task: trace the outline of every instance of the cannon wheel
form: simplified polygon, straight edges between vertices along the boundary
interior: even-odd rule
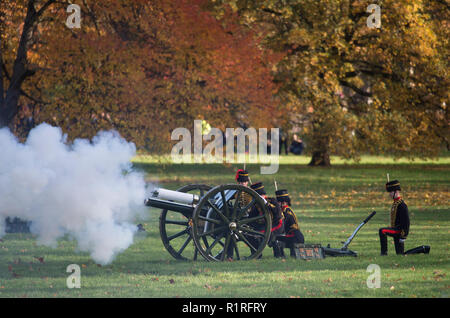
[[[241,260],[247,260],[254,259],[260,256],[269,239],[271,231],[271,218],[264,201],[255,191],[250,188],[241,185],[233,184],[216,186],[205,194],[205,195],[199,202],[193,213],[193,223],[192,232],[194,242],[200,254],[208,261]],[[246,196],[247,200],[242,203],[241,197]],[[230,196],[228,191],[234,191],[234,195]]]
[[[192,221],[180,212],[163,209],[160,215],[160,220],[159,224],[160,234],[163,244],[166,249],[175,259],[184,260],[196,260],[199,253],[192,242]],[[203,184],[192,184],[181,187],[176,191],[187,193],[197,194],[200,198],[212,188],[211,186]]]

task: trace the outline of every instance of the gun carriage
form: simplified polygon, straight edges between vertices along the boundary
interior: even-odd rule
[[[223,261],[229,258],[236,260],[247,260],[254,259],[260,256],[269,240],[271,229],[271,217],[266,206],[266,202],[260,195],[250,188],[235,184],[227,184],[214,187],[202,184],[192,184],[180,188],[176,191],[159,188],[153,191],[151,197],[145,200],[146,206],[162,209],[159,222],[160,235],[165,248],[174,258],[182,260],[196,260],[199,253],[206,261]]]

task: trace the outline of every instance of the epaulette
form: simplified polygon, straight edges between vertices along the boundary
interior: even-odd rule
[[[292,209],[288,206],[286,206],[283,210],[283,212],[287,211],[288,212],[293,213]]]

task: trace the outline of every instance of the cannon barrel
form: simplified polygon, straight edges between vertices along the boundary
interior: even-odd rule
[[[165,210],[169,210],[179,212],[186,215],[190,215],[192,214],[194,210],[194,206],[186,204],[174,202],[152,198],[149,198],[145,200],[145,205],[148,206]]]
[[[158,188],[152,192],[152,196],[144,201],[145,205],[151,207],[164,209],[179,212],[185,215],[192,215],[195,207],[195,204],[199,201],[199,197],[197,195],[175,191],[170,190],[161,188]]]
[[[162,188],[156,188],[152,193],[152,198],[169,201],[174,201],[180,203],[188,204],[191,205],[197,203],[200,199],[197,195],[193,194],[170,190]]]

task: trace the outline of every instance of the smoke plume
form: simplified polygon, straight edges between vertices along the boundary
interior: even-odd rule
[[[85,139],[78,139],[67,145],[67,136],[62,133],[61,129],[42,123],[31,131],[25,143],[21,143],[5,128],[0,130],[0,236],[5,232],[4,218],[9,217],[17,217],[31,222],[31,232],[36,235],[39,243],[53,247],[57,247],[57,240],[67,235],[77,241],[79,250],[89,252],[94,261],[100,264],[110,263],[118,253],[126,249],[132,244],[136,226],[132,223],[137,215],[144,212],[143,204],[146,190],[143,176],[139,173],[132,171],[130,160],[135,154],[135,145],[126,141],[115,132],[101,132],[90,141]]]

